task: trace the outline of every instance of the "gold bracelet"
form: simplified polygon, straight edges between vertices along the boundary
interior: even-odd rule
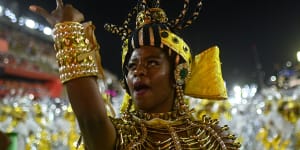
[[[86,28],[78,22],[62,22],[64,23],[59,23],[55,25],[53,32],[54,38],[54,45],[56,52],[57,50],[56,57],[59,67],[59,71],[61,82],[64,83],[73,79],[90,76],[103,77],[103,69],[101,65],[99,49],[100,48],[97,42],[94,37],[88,37],[86,33],[91,29],[94,30],[94,28]],[[91,23],[87,25],[92,25]]]

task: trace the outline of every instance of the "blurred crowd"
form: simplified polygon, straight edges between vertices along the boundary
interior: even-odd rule
[[[55,73],[58,67],[55,59],[55,55],[52,43],[53,42],[40,39],[32,35],[28,34],[21,29],[13,28],[3,24],[0,24],[0,38],[2,42],[0,42],[0,65],[8,65],[12,67],[19,67],[30,70],[39,71],[50,73]]]

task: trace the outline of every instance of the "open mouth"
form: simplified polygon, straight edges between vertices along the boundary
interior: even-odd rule
[[[144,94],[149,88],[150,87],[145,84],[141,83],[137,83],[133,85],[135,86],[133,87],[136,94],[139,95]]]

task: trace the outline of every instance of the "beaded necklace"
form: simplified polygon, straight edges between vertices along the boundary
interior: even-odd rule
[[[222,127],[218,125],[219,121],[217,120],[213,120],[207,116],[203,116],[202,120],[195,120],[191,113],[192,111],[186,113],[182,115],[178,111],[174,111],[165,113],[143,113],[136,111],[128,114],[124,115],[125,117],[117,119],[112,119],[115,125],[118,132],[118,137],[116,149],[127,150],[143,150],[148,149],[171,150],[191,150],[204,149],[223,150],[232,149],[234,150],[239,148],[241,144],[233,142],[236,138],[235,136],[227,132],[229,126],[224,126]]]

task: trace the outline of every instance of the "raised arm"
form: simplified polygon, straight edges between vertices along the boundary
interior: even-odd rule
[[[100,66],[96,66],[99,71],[95,71],[95,64],[100,57],[96,57],[99,53],[98,50],[99,46],[98,46],[93,33],[94,28],[90,28],[92,24],[86,24],[83,31],[78,28],[83,27],[82,24],[77,24],[84,21],[84,15],[70,4],[63,5],[62,0],[56,0],[57,8],[50,13],[40,6],[32,5],[28,8],[32,11],[44,17],[54,29],[55,48],[57,53],[57,58],[60,69],[60,78],[66,87],[69,99],[73,110],[77,118],[84,141],[84,143],[88,150],[113,149],[115,144],[116,132],[113,125],[106,112],[105,105],[98,88],[96,73],[101,74]],[[70,35],[73,36],[83,37],[89,40],[89,42],[76,43],[78,39],[70,39]],[[86,66],[85,62],[94,63],[92,66]],[[75,69],[67,69],[72,65],[78,67]],[[71,32],[69,31],[80,31],[79,34]],[[94,69],[90,74],[88,69]],[[71,26],[76,24],[76,27]],[[71,25],[65,25],[69,23]]]

